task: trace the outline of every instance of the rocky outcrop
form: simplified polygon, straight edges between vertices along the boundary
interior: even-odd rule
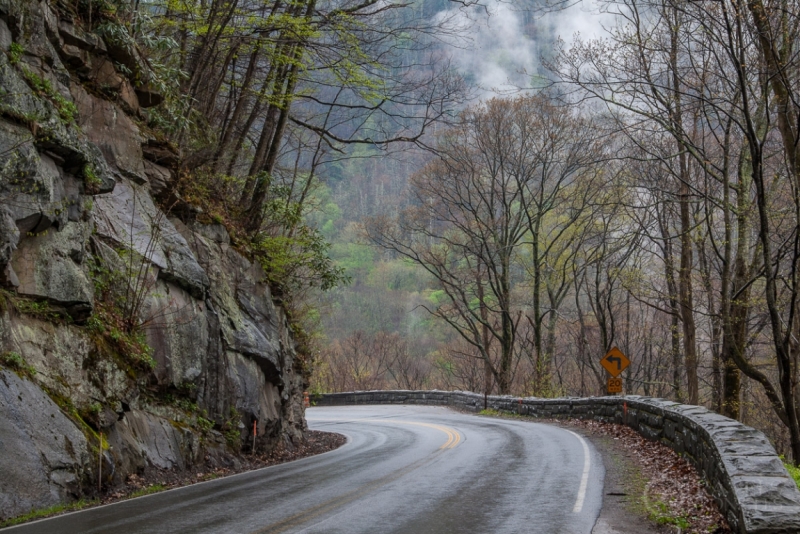
[[[87,439],[63,413],[50,397],[32,382],[22,379],[12,372],[0,370],[0,443],[3,452],[0,464],[0,479],[2,483],[0,494],[0,510],[26,510],[51,506],[72,497],[76,497],[82,494],[86,466],[89,462]]]
[[[201,462],[228,464],[237,462],[238,449],[256,424],[259,447],[299,441],[305,430],[302,401],[303,381],[286,315],[274,302],[263,270],[232,247],[224,226],[200,224],[183,212],[180,219],[163,212],[154,196],[171,195],[179,156],[140,128],[143,109],[161,102],[146,61],[123,43],[111,43],[81,27],[81,23],[45,1],[0,0],[0,451],[0,520],[96,491],[99,474],[105,487],[122,483],[128,475],[152,469],[187,469]],[[124,75],[114,65],[125,65]]]

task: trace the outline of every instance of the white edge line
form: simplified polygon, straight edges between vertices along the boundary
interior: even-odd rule
[[[176,487],[153,493],[131,498],[124,498],[110,503],[93,506],[78,510],[52,516],[7,527],[0,528],[0,532],[9,532],[16,529],[69,516],[113,506],[136,500],[163,495],[163,494],[180,490],[186,490],[190,488],[206,484],[219,483],[224,480],[229,480],[233,478],[304,461],[323,456],[337,451],[352,443],[352,437],[342,432],[335,432],[347,437],[346,442],[339,447],[325,452],[310,456],[242,472],[216,478]]]
[[[576,433],[568,430],[565,430],[577,438],[582,444],[584,455],[584,466],[577,498],[573,509],[573,513],[580,513],[582,510],[586,494],[590,469],[591,465],[590,460],[590,451],[585,439]]]

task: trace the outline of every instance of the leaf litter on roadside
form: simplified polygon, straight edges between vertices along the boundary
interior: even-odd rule
[[[732,532],[714,500],[696,469],[684,458],[668,447],[658,442],[647,440],[627,426],[609,423],[573,419],[566,421],[559,419],[559,423],[581,428],[591,435],[608,436],[618,441],[620,446],[628,453],[627,457],[637,464],[641,472],[647,479],[643,504],[647,507],[652,519],[672,524],[682,534],[728,534]]]

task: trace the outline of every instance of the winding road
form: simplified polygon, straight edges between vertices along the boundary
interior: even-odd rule
[[[248,534],[311,533],[398,533],[419,534],[469,533],[590,534],[601,507],[604,471],[598,454],[585,438],[562,428],[525,421],[480,417],[437,407],[392,405],[313,408],[306,411],[310,428],[346,434],[349,443],[332,452],[284,464],[3,530],[9,534],[172,533],[225,533]]]

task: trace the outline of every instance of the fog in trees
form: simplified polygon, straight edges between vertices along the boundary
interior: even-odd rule
[[[602,12],[601,24],[585,26],[580,36],[572,33],[558,5],[484,6],[506,32],[493,42],[479,29],[468,39],[453,33],[441,49],[478,97],[425,137],[424,150],[383,151],[364,145],[328,168],[314,222],[333,243],[331,254],[353,276],[353,284],[322,296],[322,330],[335,345],[322,346],[323,365],[347,351],[346,345],[396,333],[406,340],[403,351],[418,362],[417,385],[544,396],[603,394],[606,376],[597,362],[610,347],[619,346],[634,362],[623,375],[626,391],[703,405],[766,431],[779,450],[800,459],[797,285],[800,170],[797,153],[797,5],[766,2],[669,3],[627,0],[585,6],[580,13]],[[386,369],[384,358],[371,364],[377,380],[368,387],[406,387]],[[547,121],[561,113],[574,130],[562,139]],[[471,6],[451,20],[457,25],[476,20],[478,7]],[[315,388],[356,388],[352,381],[340,386],[321,378]],[[503,60],[504,43],[521,49],[512,59]],[[524,108],[534,102],[548,106],[549,112]],[[548,143],[533,143],[536,134]]]

